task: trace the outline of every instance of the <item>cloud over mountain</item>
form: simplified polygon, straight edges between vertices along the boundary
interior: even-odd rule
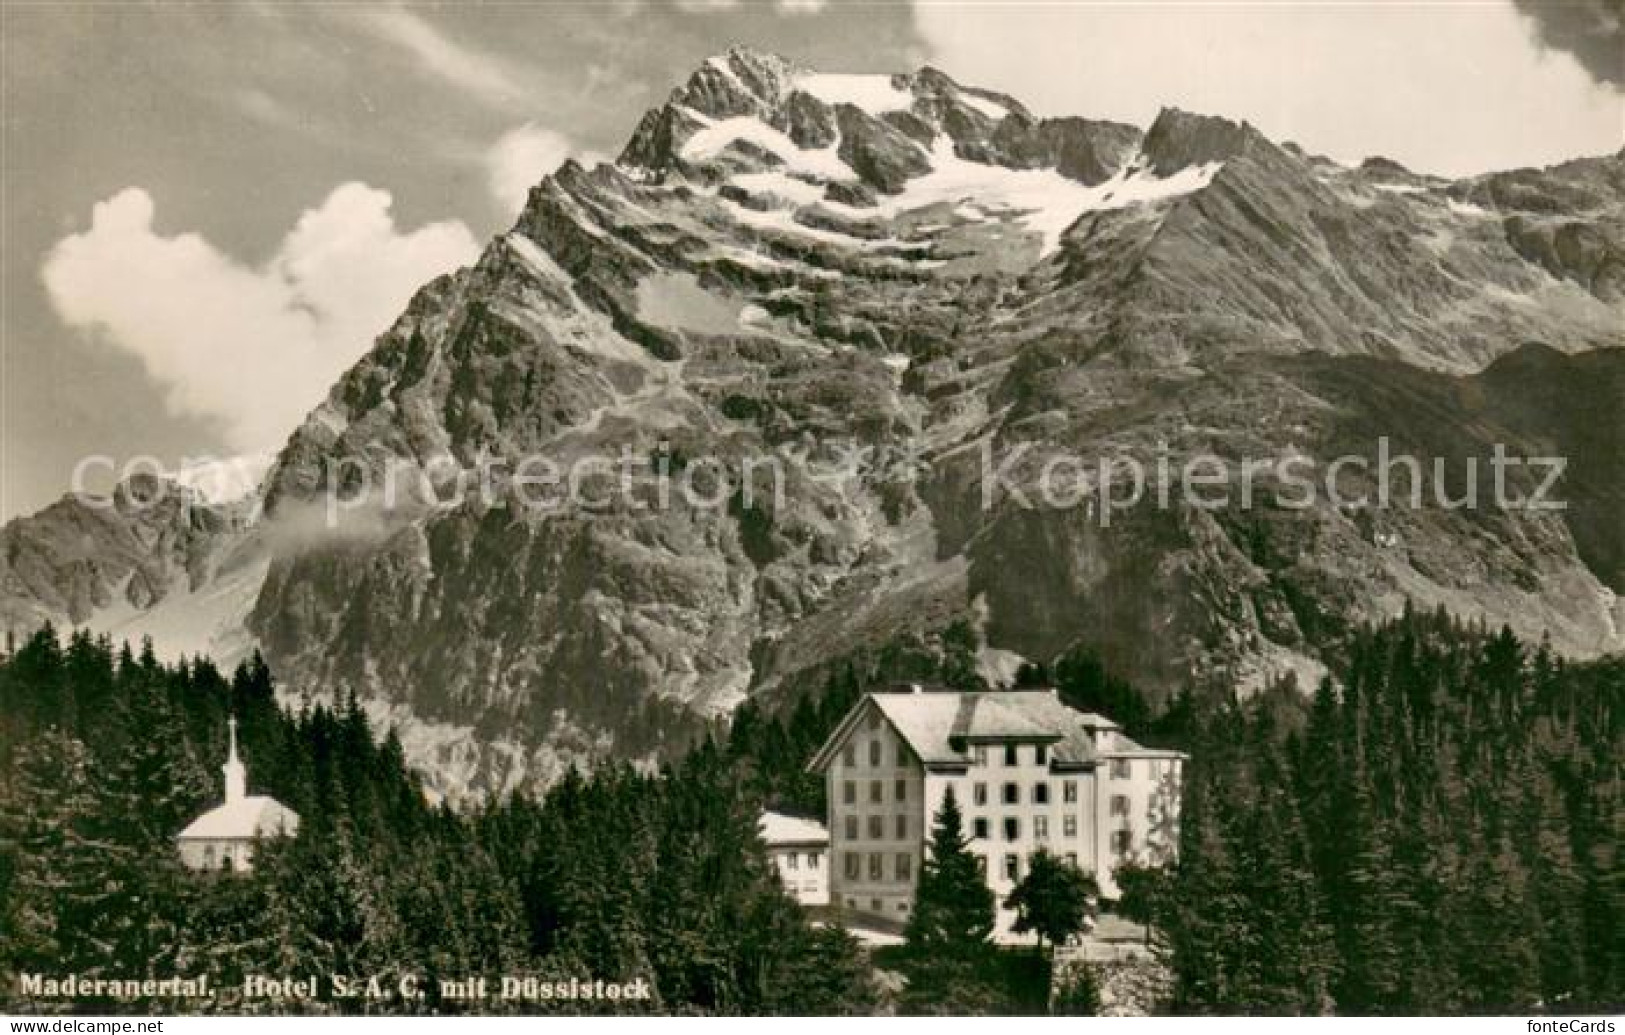
[[[235,449],[274,449],[342,372],[364,353],[422,282],[472,260],[478,252],[474,237],[460,221],[435,222],[404,233],[394,223],[389,192],[351,182],[334,189],[320,205],[304,212],[268,261],[257,267],[242,263],[194,232],[166,236],[154,228],[154,199],[140,187],[127,188],[95,206],[90,229],[60,240],[48,255],[41,273],[53,306],[66,323],[138,358],[167,391],[172,412],[218,418]]]
[[[505,133],[486,154],[485,161],[488,183],[494,199],[512,216],[522,207],[530,189],[569,158],[574,157],[585,164],[592,164],[605,158],[596,152],[580,152],[569,138],[554,130],[530,122]]]

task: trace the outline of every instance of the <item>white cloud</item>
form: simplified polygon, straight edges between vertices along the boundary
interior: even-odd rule
[[[604,156],[592,151],[577,152],[569,138],[555,131],[530,122],[503,135],[485,156],[488,184],[494,198],[511,214],[516,214],[524,205],[529,189],[553,172],[566,160],[573,157],[587,166],[604,160]]]
[[[511,109],[524,100],[525,91],[516,72],[496,56],[459,44],[442,33],[429,22],[403,7],[340,9],[342,17],[350,18],[374,36],[404,49],[417,58],[427,70],[494,108]]]
[[[96,333],[106,343],[138,356],[153,377],[168,388],[167,400],[173,412],[221,419],[233,447],[245,451],[274,449],[389,324],[421,283],[474,259],[479,248],[461,221],[437,222],[401,234],[393,223],[390,193],[357,182],[338,186],[318,207],[305,211],[268,263],[258,269],[240,263],[195,233],[166,237],[153,231],[154,201],[142,188],[128,188],[95,206],[90,229],[59,241],[47,257],[41,273],[56,311],[67,324]]]

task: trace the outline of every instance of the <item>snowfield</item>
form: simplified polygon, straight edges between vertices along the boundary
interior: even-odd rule
[[[823,200],[823,186],[779,170],[742,173],[728,181],[756,196],[771,196],[792,209],[815,204],[855,218],[894,217],[935,205],[949,205],[962,220],[977,222],[994,213],[1005,213],[1041,238],[1040,258],[1056,251],[1061,235],[1084,214],[1158,202],[1192,193],[1209,186],[1223,164],[1218,162],[1189,167],[1163,178],[1134,161],[1106,182],[1092,186],[1073,180],[1052,169],[1015,169],[968,160],[956,155],[951,137],[938,135],[929,150],[930,172],[909,180],[899,194],[881,197],[873,207],[857,207]],[[753,117],[720,120],[689,139],[682,152],[691,159],[717,154],[735,139],[747,139],[777,154],[793,172],[846,182],[857,177],[835,154],[835,149],[807,151]],[[875,243],[801,225],[783,207],[763,213],[730,205],[739,221],[855,247],[873,247]]]
[[[850,104],[872,115],[910,110],[915,98],[911,92],[895,85],[891,76],[875,74],[810,74],[795,78],[793,88],[806,93],[829,105]]]

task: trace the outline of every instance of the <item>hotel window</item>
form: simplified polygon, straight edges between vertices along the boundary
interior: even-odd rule
[[[786,868],[790,870],[795,870],[799,868],[799,854],[795,852],[791,852],[786,854]]]
[[[1110,777],[1113,779],[1128,779],[1131,775],[1131,764],[1129,759],[1112,759],[1110,765]]]
[[[868,728],[871,730],[878,730],[881,725],[881,717],[879,713],[872,710],[868,717]]]
[[[1033,802],[1036,804],[1049,804],[1049,785],[1044,782],[1039,782],[1033,786]]]
[[[1048,817],[1044,816],[1038,816],[1034,818],[1034,837],[1039,840],[1047,840],[1049,835]]]
[[[983,817],[978,817],[973,820],[973,830],[974,838],[984,840],[989,837],[989,821]]]
[[[845,836],[848,841],[856,841],[859,837],[859,817],[850,815],[845,818]]]
[[[895,875],[897,880],[904,881],[911,879],[912,865],[912,857],[910,853],[898,853],[895,858]]]
[[[883,854],[878,852],[873,852],[869,854],[868,875],[871,880],[879,880],[883,879]]]
[[[988,755],[986,745],[976,745],[973,749],[974,764],[985,767],[988,763]]]
[[[1014,854],[1008,854],[1004,856],[1004,874],[1006,879],[1012,881],[1018,880],[1019,876],[1020,861],[1018,856]]]
[[[860,860],[859,853],[853,852],[845,852],[843,862],[845,878],[852,880],[858,879],[860,875]]]
[[[821,853],[808,853],[808,868],[814,870],[818,869],[821,864]]]
[[[850,768],[856,766],[856,746],[848,743],[843,750],[843,761],[845,766]]]
[[[1063,782],[1063,802],[1069,804],[1076,803],[1078,791],[1076,781],[1067,780]]]
[[[1078,856],[1076,852],[1067,852],[1065,855],[1065,859],[1068,865],[1076,868],[1078,864]]]
[[[1035,763],[1041,766],[1047,764],[1047,745],[1040,744],[1035,747]]]
[[[1015,766],[1019,764],[1019,755],[1018,746],[1014,744],[1007,744],[1004,749],[1004,764],[1007,766]]]
[[[1019,784],[1011,783],[1007,783],[1003,785],[1002,794],[1002,799],[1005,804],[1018,804],[1020,800]]]
[[[1128,853],[1132,844],[1132,832],[1127,830],[1121,830],[1112,832],[1111,843],[1113,851],[1119,855]]]
[[[854,804],[856,800],[856,786],[855,782],[850,780],[843,783],[843,802],[846,804]]]
[[[1067,814],[1063,818],[1063,836],[1066,838],[1076,838],[1078,831],[1078,819],[1076,815]]]
[[[1129,813],[1129,800],[1127,796],[1121,795],[1113,795],[1110,802],[1110,815],[1115,816],[1127,816]]]
[[[1005,840],[1010,841],[1018,840],[1020,836],[1020,822],[1018,818],[1010,817],[1003,820],[1004,836]]]
[[[987,872],[987,860],[985,856],[978,854],[973,856],[978,873],[985,881]]]
[[[896,747],[896,767],[901,769],[907,767],[909,763],[908,756],[908,750],[906,744],[899,742]]]
[[[868,832],[870,840],[881,840],[884,836],[884,832],[883,817],[877,815],[869,817],[868,826]]]
[[[870,802],[878,804],[883,802],[883,782],[876,780],[870,782]]]
[[[908,835],[907,831],[908,823],[908,816],[899,814],[895,818],[895,835],[898,840],[906,840]]]
[[[894,789],[895,799],[898,803],[907,801],[907,792],[908,784],[906,779],[896,779]]]
[[[874,740],[869,743],[869,766],[876,768],[881,767],[882,750],[882,746],[879,740]]]
[[[985,806],[988,800],[987,789],[987,784],[978,782],[973,785],[973,796],[974,804],[978,806]]]

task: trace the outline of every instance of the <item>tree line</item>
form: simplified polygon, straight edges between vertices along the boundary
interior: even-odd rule
[[[1290,679],[1246,703],[1232,700],[1209,706],[1188,723],[1180,857],[1171,873],[1134,872],[1125,886],[1125,905],[1156,920],[1178,980],[1174,1011],[1200,1013],[1481,1014],[1617,1010],[1625,1000],[1625,892],[1620,866],[1625,658],[1568,664],[1539,646],[1437,613],[1409,611],[1393,622],[1354,632],[1335,660],[1334,671],[1307,700]]]
[[[269,671],[257,656],[227,677],[203,658],[175,664],[77,632],[64,641],[48,628],[0,657],[0,970],[153,978],[206,971],[225,989],[251,974],[424,975],[429,999],[288,1004],[215,1000],[220,1011],[537,1011],[538,1005],[441,1001],[434,981],[506,974],[650,981],[654,1003],[569,1007],[708,1013],[1006,1012],[1033,1009],[1035,984],[1047,994],[1047,968],[987,945],[988,901],[970,889],[951,816],[937,820],[907,948],[871,959],[840,929],[816,925],[780,888],[755,831],[763,806],[823,818],[825,782],[804,765],[863,692],[900,674],[874,662],[834,666],[823,688],[772,711],[747,701],[727,727],[657,773],[615,766],[460,813],[427,801],[393,734],[378,738],[355,703],[280,709]],[[1124,898],[1106,906],[1150,923],[1155,947],[1174,974],[1173,1013],[1575,1013],[1625,1004],[1620,863],[1623,659],[1565,663],[1547,649],[1437,613],[1408,612],[1393,622],[1354,631],[1330,658],[1332,673],[1307,695],[1289,678],[1244,701],[1220,685],[1192,689],[1157,707],[1083,648],[1022,672],[1020,683],[1052,682],[1070,705],[1116,717],[1133,738],[1187,751],[1179,862],[1164,870],[1130,864],[1116,874]],[[173,835],[219,796],[226,716],[236,713],[253,786],[301,814],[299,836],[262,849],[252,876],[199,875],[180,869]],[[1095,905],[1071,874],[1045,872],[1014,905],[1054,941]],[[928,665],[906,644],[907,675],[970,687],[970,645]],[[896,996],[877,989],[874,966],[900,970],[908,985]],[[1091,988],[1066,989],[1054,1009],[1092,1010]],[[145,1004],[161,1012],[192,1008],[175,1002]],[[0,1008],[39,1009],[10,998]]]
[[[779,884],[756,832],[763,796],[740,747],[711,740],[657,774],[620,767],[569,776],[539,798],[519,796],[461,814],[427,800],[393,733],[377,739],[356,702],[279,709],[270,672],[257,656],[227,677],[204,658],[171,664],[78,631],[63,641],[48,627],[0,658],[0,1009],[36,1012],[54,1004],[21,1000],[15,976],[22,973],[132,979],[210,974],[216,999],[116,1003],[94,1000],[55,1003],[59,1009],[172,1012],[536,1012],[547,1003],[444,1000],[438,981],[515,976],[648,981],[656,996],[650,1003],[566,1003],[555,1009],[735,1013],[868,1013],[873,1001],[867,967],[853,940],[841,930],[815,927]],[[268,793],[301,814],[298,836],[262,844],[251,874],[194,873],[181,867],[173,838],[189,821],[219,800],[229,714],[236,714],[253,793]],[[236,993],[246,975],[379,978],[384,999],[337,1000],[325,983],[316,1001],[244,1000]],[[392,994],[406,973],[419,977],[423,1000]]]

